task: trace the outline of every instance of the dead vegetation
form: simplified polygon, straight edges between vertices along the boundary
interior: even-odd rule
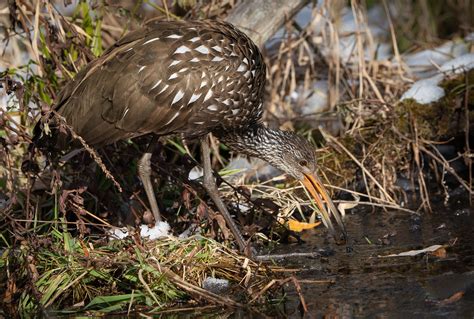
[[[290,281],[298,285],[294,276],[283,280],[278,269],[252,262],[213,240],[196,237],[145,242],[137,234],[124,241],[108,241],[105,235],[112,225],[137,225],[147,220],[147,204],[136,174],[136,160],[146,147],[149,136],[82,153],[65,163],[57,163],[58,154],[34,154],[28,150],[35,124],[41,116],[48,113],[58,91],[74,74],[122,35],[151,17],[160,16],[172,19],[191,18],[224,18],[240,1],[210,1],[144,2],[121,1],[115,5],[81,2],[64,7],[62,2],[15,0],[0,11],[4,34],[2,71],[0,81],[3,91],[1,98],[6,105],[0,109],[0,187],[1,290],[7,314],[67,309],[71,311],[153,311],[180,305],[217,304],[232,307],[271,299],[276,288]],[[320,171],[337,195],[352,194],[343,201],[391,209],[406,209],[429,212],[432,194],[449,199],[450,189],[460,186],[472,197],[471,120],[473,116],[473,71],[456,74],[441,83],[447,94],[435,104],[423,105],[411,100],[400,101],[400,97],[413,82],[411,71],[404,63],[400,52],[413,51],[471,32],[472,5],[469,1],[411,2],[401,0],[382,4],[389,26],[393,57],[378,60],[378,43],[367,26],[367,6],[350,0],[350,9],[355,18],[357,31],[349,53],[341,51],[341,34],[337,32],[344,0],[313,7],[311,23],[303,27],[292,18],[265,49],[268,73],[266,121],[271,125],[297,130],[318,144]],[[248,236],[260,241],[285,240],[292,235],[278,226],[291,217],[313,223],[318,219],[308,199],[295,183],[278,176],[262,181],[241,173],[229,183],[223,181],[220,189]],[[222,218],[207,203],[207,196],[198,182],[189,179],[188,173],[195,165],[193,144],[185,145],[177,138],[171,138],[155,155],[154,167],[157,197],[176,235],[196,224],[204,236],[223,242],[230,239]],[[206,277],[226,278],[234,284],[235,298],[229,299],[202,289],[201,284]],[[318,81],[327,82],[327,106],[316,111],[304,108],[311,96],[304,95]],[[215,170],[224,169],[231,156],[225,146],[213,145]],[[440,145],[455,145],[455,155],[448,158],[440,150]],[[395,18],[392,9],[411,7]],[[430,13],[427,21],[420,21],[419,10]],[[223,170],[224,180],[238,171]],[[449,9],[443,16],[439,3],[444,3]],[[461,171],[454,164],[459,162],[467,169]],[[298,98],[292,99],[293,92],[299,92]]]

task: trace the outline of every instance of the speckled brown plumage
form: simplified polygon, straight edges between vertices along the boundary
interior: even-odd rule
[[[103,145],[125,138],[153,132],[159,135],[182,133],[188,137],[198,137],[213,131],[222,131],[247,127],[259,121],[262,114],[262,99],[265,77],[265,66],[259,50],[244,34],[227,23],[214,21],[189,21],[173,22],[157,21],[148,24],[142,29],[130,33],[105,52],[103,56],[89,64],[60,94],[56,107],[58,111],[87,142],[93,145]]]

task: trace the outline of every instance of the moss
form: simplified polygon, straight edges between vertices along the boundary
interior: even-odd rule
[[[414,128],[413,126],[416,122],[416,129],[419,136],[428,140],[442,140],[462,134],[465,129],[465,110],[464,106],[466,95],[466,90],[468,90],[467,100],[469,116],[469,120],[474,119],[474,104],[473,106],[474,91],[472,88],[474,81],[474,69],[467,73],[451,78],[445,79],[440,85],[445,91],[445,96],[437,102],[423,105],[411,99],[400,102],[396,107],[396,126],[399,131],[405,134],[411,133]]]

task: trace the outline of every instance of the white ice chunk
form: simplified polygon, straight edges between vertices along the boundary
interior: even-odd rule
[[[188,179],[191,180],[196,180],[202,177],[203,175],[203,169],[200,167],[196,166],[192,169],[191,169],[188,175]]]
[[[441,66],[441,71],[447,72],[450,73],[454,73],[456,74],[468,71],[474,68],[474,53],[468,53],[453,59],[445,63]]]
[[[114,228],[111,234],[111,237],[114,239],[123,239],[129,236],[128,230],[125,228]]]
[[[155,226],[150,228],[146,225],[141,225],[140,228],[140,233],[141,237],[146,238],[150,240],[154,240],[159,238],[166,237],[170,236],[170,225],[166,222],[162,221],[157,223],[156,224]]]
[[[443,74],[439,74],[430,78],[421,80],[414,83],[409,90],[406,91],[402,96],[400,100],[404,100],[412,98],[418,103],[423,104],[428,104],[437,101],[445,95],[444,89],[438,86],[443,78]]]

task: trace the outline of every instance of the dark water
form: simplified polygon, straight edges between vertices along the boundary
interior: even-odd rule
[[[423,213],[419,216],[397,211],[357,212],[346,217],[348,231],[350,238],[348,246],[337,246],[330,242],[329,237],[316,234],[306,234],[304,244],[278,247],[273,253],[303,252],[316,251],[323,249],[329,251],[329,256],[320,258],[294,258],[284,263],[287,267],[297,267],[305,269],[296,275],[298,279],[317,280],[333,280],[335,283],[301,283],[302,291],[311,316],[318,317],[363,318],[474,318],[474,211],[465,203],[458,202],[448,208],[440,204],[432,214]],[[415,249],[420,249],[437,244],[448,245],[446,258],[423,255],[412,257],[377,258],[378,255],[394,254]],[[295,290],[289,285],[287,289],[288,296],[278,316],[301,318],[299,300]],[[460,292],[464,294],[458,301],[450,303],[442,301]]]

